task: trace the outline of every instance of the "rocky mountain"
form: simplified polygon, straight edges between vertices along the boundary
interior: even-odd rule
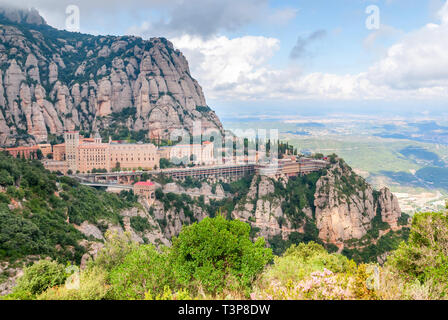
[[[279,251],[293,243],[312,240],[324,243],[330,249],[341,252],[345,251],[361,250],[367,246],[374,244],[384,235],[388,235],[394,238],[401,238],[406,235],[401,231],[408,223],[408,217],[402,214],[396,197],[386,187],[377,192],[361,177],[354,173],[352,169],[341,159],[336,159],[326,170],[303,177],[288,179],[284,177],[277,180],[264,176],[255,176],[252,181],[248,192],[244,199],[239,202],[232,213],[232,217],[250,223],[260,236],[264,236],[273,246],[279,247]],[[390,239],[379,248],[372,249],[371,254],[384,254],[391,245],[394,239]]]
[[[357,176],[346,163],[339,159],[338,163],[333,165],[328,172],[317,181],[314,205],[315,205],[315,213],[316,225],[319,230],[319,237],[325,241],[337,244],[352,239],[362,239],[372,227],[372,221],[377,216],[381,217],[381,221],[388,224],[392,228],[396,228],[401,215],[401,211],[398,203],[398,199],[386,187],[377,192],[359,176]]]
[[[130,131],[143,133],[147,138],[169,139],[170,130],[177,129],[191,130],[194,121],[202,120],[202,128],[222,131],[222,126],[216,114],[208,107],[200,85],[191,76],[187,60],[166,38],[152,38],[148,40],[132,36],[95,36],[58,30],[48,26],[35,10],[25,11],[0,8],[0,145],[9,145],[40,142],[62,135],[64,130],[80,130],[88,133],[98,130],[125,128]]]

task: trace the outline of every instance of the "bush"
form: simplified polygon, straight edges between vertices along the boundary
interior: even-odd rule
[[[110,287],[107,283],[108,273],[100,267],[95,266],[95,267],[84,270],[79,276],[79,288],[70,289],[65,286],[52,287],[37,297],[37,300],[100,300],[110,298]]]
[[[321,245],[311,242],[307,244],[301,243],[298,245],[293,245],[280,257],[275,257],[273,266],[268,268],[261,278],[261,282],[265,284],[265,285],[273,281],[276,281],[285,286],[290,281],[296,282],[302,280],[314,272],[322,272],[326,269],[335,273],[347,272],[354,269],[355,264],[351,262],[345,257],[339,254],[329,254]]]
[[[68,276],[63,265],[53,261],[41,260],[26,268],[25,267],[23,276],[18,279],[17,284],[13,292],[13,296],[16,295],[23,297],[29,296],[31,298],[41,293],[50,288],[64,283]]]
[[[266,264],[272,260],[272,251],[265,247],[265,239],[259,238],[254,244],[250,239],[250,226],[240,221],[228,221],[219,216],[215,218],[206,218],[200,222],[184,228],[177,238],[174,238],[170,256],[176,281],[187,288],[195,285],[203,287],[207,293],[214,294],[222,292],[224,288],[231,290],[235,289],[248,289],[257,275],[261,272]]]
[[[398,249],[391,255],[387,261],[387,265],[398,272],[406,281],[412,281],[417,280],[421,283],[431,282],[438,283],[444,286],[444,290],[442,290],[442,296],[448,295],[448,213],[444,212],[438,213],[420,213],[415,215],[413,219],[408,243],[401,243]]]
[[[106,241],[105,245],[99,252],[95,260],[90,263],[88,267],[92,267],[96,266],[104,268],[106,271],[110,271],[115,267],[123,263],[126,256],[131,252],[137,248],[138,244],[131,241],[131,235],[127,232],[123,234],[116,233],[112,233],[108,231],[105,236],[106,236]]]
[[[110,279],[113,290],[114,298],[119,299],[144,299],[146,293],[150,292],[154,294],[162,294],[164,286],[172,285],[172,271],[168,261],[166,252],[162,253],[157,252],[153,245],[142,245],[131,251],[125,258],[122,264],[115,267],[110,273]]]
[[[147,219],[139,216],[135,216],[130,218],[130,224],[133,229],[138,232],[144,232],[148,230],[151,230],[151,226]]]

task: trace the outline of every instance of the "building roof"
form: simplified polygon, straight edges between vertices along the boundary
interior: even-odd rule
[[[10,151],[14,151],[21,150],[19,151],[26,150],[33,150],[38,149],[38,146],[36,145],[32,146],[23,146],[8,148],[6,148],[6,150]]]
[[[154,184],[153,182],[149,181],[141,181],[136,183],[135,182],[135,186],[153,186]]]

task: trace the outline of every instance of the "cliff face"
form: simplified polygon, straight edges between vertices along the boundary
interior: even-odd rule
[[[276,188],[273,180],[264,176],[254,177],[247,195],[236,207],[232,214],[233,218],[244,221],[249,223],[258,230],[257,235],[262,236],[268,239],[280,234],[282,239],[287,239],[289,234],[299,229],[303,231],[302,227],[294,227],[290,219],[286,219],[286,214],[283,212],[282,205],[285,201],[284,197],[279,197],[273,196]]]
[[[355,174],[341,159],[339,162],[331,166],[326,175],[321,177],[317,182],[316,187],[315,202],[314,200],[315,208],[316,225],[319,230],[319,237],[323,240],[332,243],[340,243],[352,239],[359,239],[366,235],[368,231],[372,228],[372,220],[380,214],[382,222],[386,222],[393,228],[397,227],[398,220],[402,214],[398,204],[398,199],[386,188],[376,191],[360,177]]]
[[[81,130],[88,131],[106,129],[111,125],[112,119],[120,119],[120,124],[132,131],[148,130],[148,138],[168,138],[171,129],[185,129],[190,131],[194,120],[201,120],[203,129],[214,129],[222,131],[222,126],[217,116],[207,105],[200,85],[191,77],[187,61],[180,51],[174,49],[172,44],[164,38],[152,38],[146,41],[138,37],[93,36],[57,30],[51,27],[34,11],[27,12],[2,9],[0,13],[0,117],[0,144],[9,145],[18,142],[27,143],[47,141],[49,134],[59,136],[66,130]],[[123,114],[132,114],[132,117],[123,117]]]
[[[319,239],[325,243],[335,245],[341,250],[350,241],[362,239],[380,225],[382,234],[400,229],[398,222],[401,216],[401,211],[398,204],[398,199],[386,188],[376,192],[362,177],[355,174],[352,170],[342,159],[338,159],[336,163],[332,164],[323,174],[314,174],[309,177],[287,180],[283,178],[277,181],[267,177],[254,177],[248,194],[236,207],[232,214],[234,218],[248,222],[258,230],[258,235],[270,239],[280,236],[284,240],[289,240],[292,234],[301,235],[298,239],[307,240]]]

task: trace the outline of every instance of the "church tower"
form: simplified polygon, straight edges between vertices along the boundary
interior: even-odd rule
[[[94,138],[94,143],[96,144],[100,144],[102,143],[102,139],[99,133],[97,132],[96,131]]]
[[[79,136],[79,132],[75,131],[65,131],[64,134],[65,144],[66,158],[67,164],[69,169],[74,173],[78,170],[78,158]]]

